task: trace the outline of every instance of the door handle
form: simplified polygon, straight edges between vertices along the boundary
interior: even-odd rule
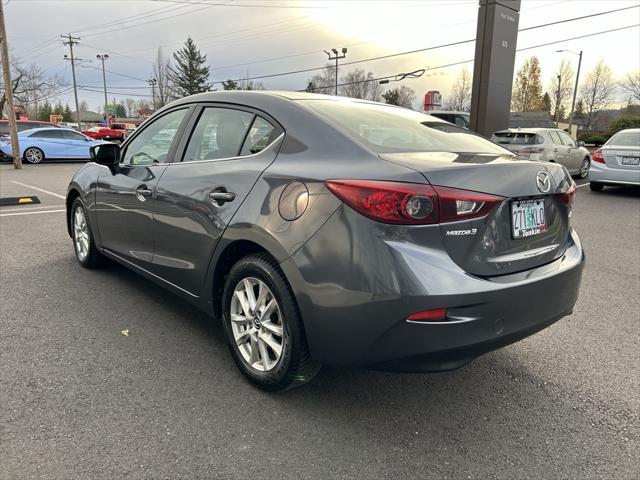
[[[209,194],[209,198],[213,201],[219,205],[221,205],[226,202],[230,202],[234,200],[236,196],[234,192],[218,191],[214,191]]]
[[[554,150],[554,152],[558,152],[558,148],[554,148],[553,152]]]
[[[151,197],[153,193],[152,190],[143,185],[143,186],[138,187],[135,191],[136,192],[136,196],[139,200],[143,202],[146,201],[146,198]]]

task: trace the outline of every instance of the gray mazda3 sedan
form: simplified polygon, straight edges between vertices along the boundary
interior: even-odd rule
[[[250,381],[267,390],[287,389],[311,379],[322,364],[398,371],[431,372],[458,368],[481,354],[523,339],[571,313],[577,298],[584,258],[580,242],[569,221],[576,186],[564,166],[525,160],[478,136],[426,127],[438,119],[410,110],[370,102],[302,93],[236,92],[203,93],[173,102],[144,123],[122,146],[111,144],[92,147],[92,160],[76,173],[67,189],[67,226],[80,265],[93,269],[106,257],[121,263],[222,320],[233,360]]]

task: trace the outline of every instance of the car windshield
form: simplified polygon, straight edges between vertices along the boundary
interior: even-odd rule
[[[498,132],[494,134],[494,136],[499,144],[512,145],[531,145],[539,143],[543,143],[543,138],[535,133],[529,132]]]
[[[615,134],[605,145],[612,146],[635,147],[640,148],[640,131],[623,131]]]
[[[302,104],[319,115],[345,129],[376,153],[442,151],[448,151],[462,153],[474,153],[513,154],[479,136],[466,133],[445,132],[432,128],[425,128],[422,122],[432,122],[434,118],[421,113],[406,109],[378,104],[347,101],[315,100],[302,100]]]

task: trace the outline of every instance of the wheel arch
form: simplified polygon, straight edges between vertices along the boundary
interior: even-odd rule
[[[65,203],[66,205],[66,217],[67,231],[70,237],[72,236],[71,227],[71,209],[74,202],[76,198],[80,197],[80,191],[75,187],[71,187],[68,192]]]

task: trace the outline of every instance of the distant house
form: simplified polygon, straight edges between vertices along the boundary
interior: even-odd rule
[[[509,128],[556,128],[556,125],[548,112],[534,111],[536,112],[511,112],[509,120]]]
[[[103,115],[93,111],[89,111],[83,112],[81,110],[81,122],[90,123],[98,123],[103,121]],[[71,113],[71,118],[75,120],[76,118],[76,113],[75,111]]]
[[[138,111],[138,117],[143,118],[147,118],[154,114],[155,112],[155,111],[149,108],[143,108],[139,110]]]

